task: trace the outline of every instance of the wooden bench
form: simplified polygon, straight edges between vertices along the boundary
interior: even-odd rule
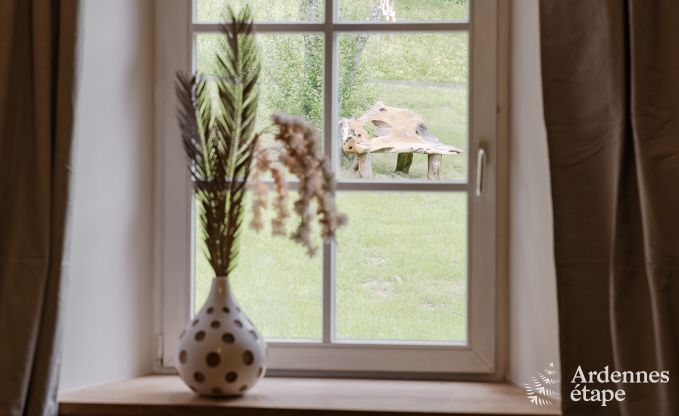
[[[354,166],[360,178],[372,178],[371,153],[398,153],[396,167],[397,172],[407,173],[412,163],[414,153],[428,154],[428,168],[427,179],[439,179],[442,156],[460,154],[462,150],[454,146],[446,145],[428,131],[423,119],[420,115],[411,110],[387,106],[381,102],[377,102],[365,114],[353,119],[344,119],[340,120],[342,146],[343,152],[357,155],[357,161]],[[374,128],[371,134],[366,128]]]

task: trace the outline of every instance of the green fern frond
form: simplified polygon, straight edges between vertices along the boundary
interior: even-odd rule
[[[236,14],[230,7],[226,10],[228,22],[221,26],[223,34],[216,60],[217,75],[211,82],[200,76],[191,77],[181,74],[177,75],[177,94],[179,101],[179,119],[185,151],[189,160],[192,181],[200,210],[199,224],[203,232],[209,262],[217,276],[228,276],[235,266],[238,249],[238,239],[244,211],[246,185],[258,136],[254,132],[259,96],[257,85],[261,68],[254,34],[251,9],[246,7]],[[210,92],[208,81],[215,84],[217,95],[216,100]]]

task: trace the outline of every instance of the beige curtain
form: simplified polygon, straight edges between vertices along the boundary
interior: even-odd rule
[[[75,0],[1,0],[0,5],[0,415],[55,415],[57,411],[56,397],[59,362],[58,339],[65,271],[63,266],[71,142],[73,125],[74,55],[77,24],[77,4]]]
[[[545,120],[547,126],[553,198],[563,384],[562,389],[564,415],[618,415],[675,416],[679,414],[679,0],[541,0],[541,38]],[[626,391],[626,400],[603,407],[596,403],[571,400],[572,378],[578,365],[586,371],[617,370],[669,370],[671,381],[667,383],[609,385]]]

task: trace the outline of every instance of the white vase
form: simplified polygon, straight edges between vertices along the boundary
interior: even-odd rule
[[[207,300],[200,311],[187,326],[180,336],[176,359],[178,373],[183,380],[193,391],[202,396],[219,397],[239,395],[251,388],[262,378],[266,370],[266,344],[262,336],[235,301],[227,277],[218,277],[213,280]]]

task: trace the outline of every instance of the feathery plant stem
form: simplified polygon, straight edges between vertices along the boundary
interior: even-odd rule
[[[337,211],[334,198],[335,186],[334,177],[328,161],[317,148],[318,134],[312,125],[299,117],[276,115],[272,117],[274,124],[259,133],[254,133],[259,96],[257,85],[261,69],[250,8],[246,6],[237,15],[231,8],[227,8],[226,23],[221,26],[222,35],[215,59],[216,74],[190,76],[178,73],[176,86],[179,103],[179,119],[184,147],[189,160],[191,177],[199,206],[199,220],[206,247],[206,257],[217,276],[229,276],[236,265],[240,232],[243,219],[246,191],[249,187],[251,166],[255,165],[251,187],[255,190],[253,228],[261,230],[261,208],[266,205],[266,186],[261,183],[263,172],[270,171],[275,183],[277,216],[271,222],[276,235],[285,235],[287,182],[280,167],[284,166],[299,179],[301,186],[298,199],[295,203],[295,211],[300,217],[300,225],[289,237],[306,247],[310,256],[317,251],[310,238],[310,225],[314,218],[318,218],[323,239],[330,240],[334,238],[336,228],[346,223],[346,217]],[[275,140],[283,144],[283,151],[275,162],[265,149],[257,150],[260,135],[272,130],[273,126]],[[318,209],[311,207],[314,200]]]
[[[201,75],[188,76],[178,72],[176,88],[179,101],[179,118],[184,147],[190,163],[191,178],[200,208],[200,225],[204,235],[209,263],[217,276],[229,276],[235,266],[238,250],[238,243],[244,210],[246,188],[255,147],[259,137],[254,131],[259,95],[257,87],[260,71],[259,57],[253,29],[252,12],[248,6],[236,13],[229,7],[227,11],[227,22],[222,27],[223,35],[217,57],[217,74],[211,79]]]

